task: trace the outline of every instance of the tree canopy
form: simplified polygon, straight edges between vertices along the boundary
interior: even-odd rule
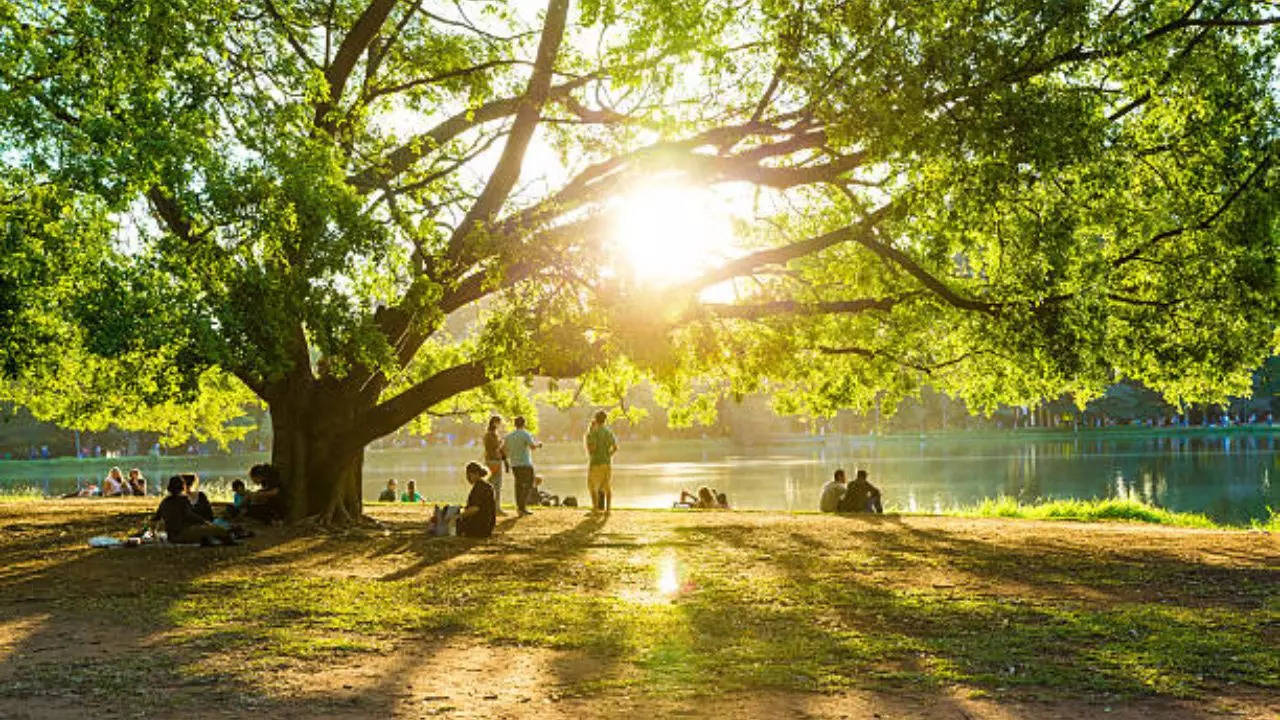
[[[579,377],[584,396],[601,402],[639,379],[652,379],[677,421],[705,416],[719,397],[770,389],[780,410],[821,414],[897,398],[926,382],[979,408],[1071,392],[1085,400],[1119,377],[1140,381],[1179,403],[1238,393],[1273,345],[1277,296],[1277,6],[1236,0],[917,2],[902,0],[714,0],[704,3],[644,0],[415,2],[411,0],[80,0],[62,3],[0,2],[0,133],[6,251],[0,311],[14,318],[1,347],[5,396],[65,422],[165,422],[173,431],[209,433],[250,392],[268,405],[276,432],[273,453],[296,487],[299,512],[337,518],[357,512],[361,447],[433,412],[529,407],[527,377]],[[649,183],[711,190],[732,203],[738,248],[721,262],[661,283],[632,276],[614,240],[624,197]]]

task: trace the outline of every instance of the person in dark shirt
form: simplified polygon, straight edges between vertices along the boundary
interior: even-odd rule
[[[227,545],[237,544],[228,530],[208,522],[194,511],[190,501],[186,494],[188,485],[183,476],[175,475],[170,478],[168,484],[169,495],[162,501],[152,518],[153,522],[163,522],[170,543],[193,543],[210,544],[215,539]]]
[[[388,480],[386,487],[381,493],[378,498],[378,502],[396,502],[398,497],[397,492],[397,481],[393,478]]]
[[[841,500],[838,507],[838,512],[856,512],[883,513],[880,491],[867,481],[867,472],[859,468],[853,481],[849,483]]]
[[[198,476],[194,473],[184,473],[180,475],[185,485],[185,493],[189,500],[195,514],[201,517],[206,521],[211,522],[214,517],[212,506],[206,494],[198,489],[200,482]]]
[[[147,481],[139,468],[133,468],[129,471],[128,484],[130,490],[134,496],[147,496]]]
[[[282,521],[286,516],[286,498],[279,471],[271,464],[257,464],[250,469],[250,479],[261,488],[249,496],[247,516],[265,522]]]
[[[457,535],[463,537],[486,538],[491,536],[496,523],[496,508],[493,488],[484,479],[488,471],[478,463],[472,462],[466,466],[466,479],[472,486],[465,506],[458,515],[456,522]]]

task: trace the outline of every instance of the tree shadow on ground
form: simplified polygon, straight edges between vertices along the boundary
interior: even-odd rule
[[[1265,678],[1280,665],[1257,632],[1260,615],[1241,615],[1238,591],[1250,595],[1245,602],[1256,610],[1275,598],[1280,571],[1260,568],[1216,568],[1155,552],[1124,551],[1124,559],[1112,559],[1066,543],[995,543],[913,528],[892,535],[876,528],[893,520],[875,518],[858,529],[847,546],[796,529],[763,536],[751,525],[681,528],[678,532],[699,536],[699,545],[760,548],[769,554],[768,568],[785,576],[774,601],[784,609],[735,602],[732,592],[717,600],[718,612],[745,618],[745,626],[796,634],[791,640],[808,657],[827,657],[813,667],[837,673],[853,670],[938,684],[960,682],[987,687],[1095,687],[1100,692],[1177,694],[1253,678]],[[1180,582],[1211,575],[1221,596],[1207,597],[1193,586],[1166,585],[1160,602],[1134,601],[1149,595],[1149,578],[1173,578]],[[927,570],[973,572],[988,592],[976,594],[957,584],[931,585]],[[1093,602],[1060,596],[1063,581],[1087,586]],[[882,557],[896,552],[895,565],[906,565],[906,577],[888,577]],[[912,562],[922,559],[928,562],[911,576]],[[809,608],[809,623],[793,609]],[[852,559],[839,556],[842,549],[851,550]]]

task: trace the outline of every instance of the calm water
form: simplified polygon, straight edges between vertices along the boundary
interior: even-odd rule
[[[1100,432],[1053,438],[1024,434],[906,438],[838,437],[750,448],[719,442],[623,442],[614,471],[614,504],[623,507],[669,507],[681,490],[706,485],[727,492],[734,507],[757,509],[815,509],[820,488],[836,467],[867,467],[889,506],[918,511],[939,510],[1005,494],[1029,501],[1041,498],[1133,498],[1178,511],[1203,512],[1220,521],[1238,523],[1267,516],[1267,507],[1280,508],[1280,488],[1271,480],[1280,463],[1280,431],[1276,430],[1131,435]],[[365,473],[366,497],[373,498],[388,478],[416,479],[421,493],[429,500],[461,501],[466,493],[460,467],[479,454],[476,448],[432,447],[419,450],[385,450],[368,453]],[[0,462],[0,486],[35,486],[50,494],[65,492],[79,483],[102,476],[113,460],[79,463]],[[585,467],[581,449],[574,444],[550,445],[534,456],[548,491],[585,500]],[[206,478],[228,481],[265,457],[256,456],[164,458],[119,462],[126,468],[137,464],[153,482],[178,470],[195,470]],[[507,477],[504,501],[510,502],[511,479]]]

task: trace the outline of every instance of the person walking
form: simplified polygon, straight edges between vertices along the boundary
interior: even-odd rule
[[[593,503],[593,509],[607,511],[611,510],[611,461],[618,448],[616,438],[606,424],[608,415],[603,411],[597,411],[585,438],[585,443],[589,459],[587,483],[588,491]]]
[[[503,422],[501,416],[493,415],[489,420],[488,429],[483,439],[484,443],[485,462],[488,472],[488,481],[492,488],[497,515],[507,515],[501,508],[501,495],[504,465],[507,460],[503,438],[498,434]]]
[[[531,514],[526,507],[528,495],[533,485],[534,473],[532,451],[542,446],[526,428],[525,417],[519,416],[513,420],[515,429],[504,438],[505,455],[515,480],[515,490],[518,514],[523,517]]]

